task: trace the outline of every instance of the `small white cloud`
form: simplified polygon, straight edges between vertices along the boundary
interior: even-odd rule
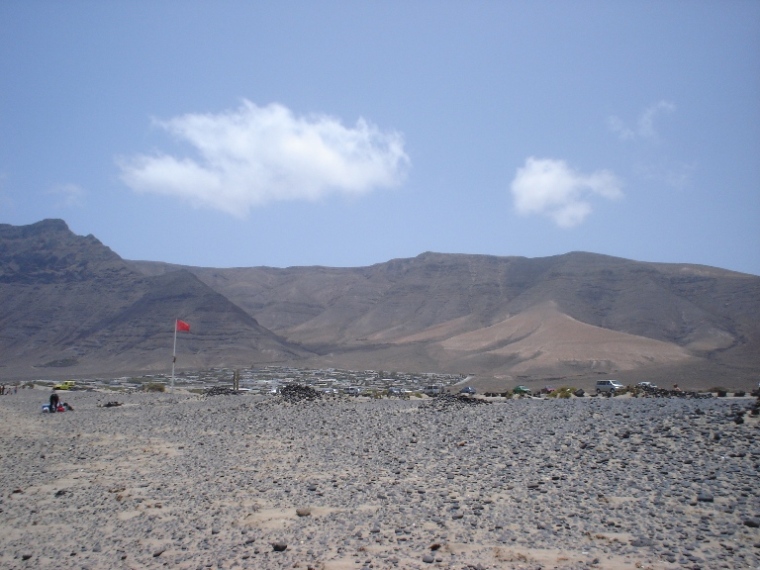
[[[579,173],[570,168],[564,160],[546,159],[528,157],[524,166],[518,169],[511,185],[515,208],[519,214],[527,216],[536,214],[548,216],[559,226],[565,228],[575,227],[583,222],[593,210],[589,199],[594,195],[609,199],[617,199],[622,197],[621,183],[612,172],[605,170],[596,171],[590,174]]]
[[[79,207],[84,204],[86,191],[79,186],[71,183],[57,185],[48,190],[48,194],[55,196],[57,199],[56,206],[60,208],[66,208]]]
[[[686,189],[691,185],[691,181],[697,168],[697,162],[687,163],[681,163],[667,162],[662,164],[640,164],[636,165],[635,170],[636,174],[645,180],[652,181],[665,185],[678,191],[682,191]]]
[[[655,127],[655,118],[662,113],[670,113],[676,110],[676,106],[671,102],[662,100],[646,108],[639,116],[635,128],[629,128],[618,116],[612,116],[608,117],[607,122],[609,129],[614,133],[622,140],[630,140],[639,139],[656,140],[658,137]]]
[[[639,117],[637,124],[637,131],[639,136],[643,138],[656,138],[657,134],[654,127],[654,121],[656,116],[662,113],[669,113],[675,111],[676,107],[673,103],[666,101],[659,101],[659,102],[647,108]]]
[[[636,133],[632,129],[628,128],[625,124],[619,117],[615,116],[610,116],[607,120],[608,128],[614,133],[616,133],[621,140],[630,140],[636,137]]]
[[[344,127],[337,119],[324,115],[298,117],[282,105],[276,104],[260,107],[245,99],[238,109],[218,114],[188,114],[154,124],[197,149],[198,158],[177,157],[165,154],[143,155],[118,159],[122,179],[132,190],[174,196],[188,201],[196,207],[211,207],[243,218],[252,207],[279,200],[317,199],[330,193],[360,195],[379,188],[396,186],[402,182],[410,161],[404,150],[403,136],[395,132],[383,132],[362,118],[351,128]]]

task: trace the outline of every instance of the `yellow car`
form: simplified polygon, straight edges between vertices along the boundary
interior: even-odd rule
[[[69,390],[75,386],[75,382],[72,380],[68,380],[70,381],[65,381],[61,383],[54,385],[53,389],[56,390]]]

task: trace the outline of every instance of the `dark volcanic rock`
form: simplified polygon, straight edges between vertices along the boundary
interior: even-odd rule
[[[433,398],[423,406],[436,410],[446,410],[490,404],[489,401],[476,398],[460,394],[456,395],[447,394],[443,394]]]
[[[204,397],[209,397],[227,395],[239,395],[242,393],[227,387],[219,386],[215,387],[209,388],[204,391]]]
[[[289,384],[280,389],[280,397],[284,400],[291,403],[296,403],[304,401],[311,401],[321,399],[322,394],[313,388],[299,384]]]

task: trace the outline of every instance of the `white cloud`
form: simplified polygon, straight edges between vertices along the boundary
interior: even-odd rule
[[[189,114],[154,123],[181,141],[189,143],[197,152],[197,158],[177,157],[162,153],[117,159],[122,180],[135,191],[167,195],[186,200],[197,207],[210,207],[243,218],[251,208],[279,200],[317,199],[331,193],[360,195],[379,188],[396,186],[401,183],[410,162],[405,152],[402,134],[383,131],[361,118],[353,128],[344,127],[337,119],[324,115],[298,117],[282,105],[272,104],[260,107],[245,99],[238,109],[218,114]]]
[[[686,189],[691,185],[691,181],[697,168],[697,162],[687,163],[678,163],[670,161],[659,164],[644,163],[636,165],[635,170],[636,174],[645,180],[652,181],[665,185],[678,191],[682,191]]]
[[[590,174],[579,173],[570,168],[564,160],[546,159],[528,157],[524,166],[518,169],[510,187],[517,212],[522,215],[544,215],[550,217],[559,227],[570,228],[581,224],[593,210],[589,199],[594,195],[609,199],[617,199],[622,197],[621,183],[612,172],[605,170],[596,171]]]
[[[637,137],[635,131],[627,127],[623,121],[617,116],[610,116],[607,120],[608,127],[612,132],[616,133],[621,140],[631,140]]]
[[[68,183],[57,185],[48,190],[48,194],[55,196],[59,199],[56,204],[57,207],[62,208],[81,207],[84,203],[86,194],[85,190],[76,184]]]
[[[672,102],[661,100],[645,109],[639,116],[635,128],[629,128],[618,116],[610,116],[607,120],[608,127],[622,140],[630,140],[641,139],[656,140],[658,137],[655,127],[655,118],[662,113],[670,113],[676,110],[676,106]]]

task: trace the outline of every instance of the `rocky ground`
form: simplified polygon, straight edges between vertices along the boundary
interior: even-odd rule
[[[76,411],[57,414],[39,413],[49,393],[37,389],[0,397],[3,436],[0,442],[0,568],[298,568],[305,569],[480,568],[532,569],[629,568],[760,568],[760,452],[758,419],[745,413],[753,399],[690,400],[629,398],[528,399],[469,406],[458,401],[334,399],[233,395],[70,393],[63,397]]]

